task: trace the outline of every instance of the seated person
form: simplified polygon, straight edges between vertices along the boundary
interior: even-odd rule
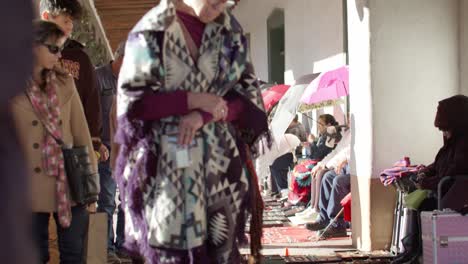
[[[416,186],[421,189],[427,189],[437,194],[438,183],[445,177],[449,176],[468,175],[468,121],[466,117],[468,114],[468,97],[461,95],[456,95],[439,102],[434,125],[443,132],[443,136],[444,144],[436,156],[434,162],[419,173],[416,180]],[[466,185],[467,181],[463,179],[456,179],[454,182],[448,183],[442,188],[442,208],[461,209],[468,203],[468,196],[466,190]],[[416,230],[407,235],[402,241],[405,248],[405,252],[398,255],[394,260],[395,263],[404,263],[416,258],[420,255],[422,248],[422,242],[418,218],[420,214],[414,214],[413,218],[410,220],[413,224],[411,230]],[[429,198],[425,199],[419,207],[418,211],[431,211],[437,208],[437,200],[432,196]]]
[[[268,178],[266,169],[270,169],[272,180],[267,183],[273,195],[278,194],[281,189],[287,188],[287,174],[289,169],[293,167],[293,153],[300,144],[300,141],[298,137],[292,134],[284,134],[278,141],[274,140],[270,149],[265,149],[263,153],[256,159],[256,171],[260,178],[264,179]]]
[[[346,153],[347,154],[340,157],[340,160],[337,160],[338,164],[334,169],[325,173],[322,180],[320,192],[319,207],[319,215],[315,221],[306,225],[306,228],[310,230],[324,232],[324,230],[336,216],[337,216],[341,209],[341,200],[351,191],[349,166],[348,164],[350,151],[350,147],[348,146]],[[336,222],[335,221],[326,232],[321,235],[325,238],[346,236],[346,223],[341,216]]]
[[[303,145],[310,147],[310,150],[308,158],[312,160],[320,161],[326,156],[334,149],[335,145],[327,144],[328,138],[327,128],[339,125],[333,116],[329,114],[324,114],[319,117],[318,122],[319,137],[315,138],[312,134],[309,137],[309,142]]]
[[[336,132],[336,127],[338,124],[333,116],[328,114],[324,114],[319,117],[318,122],[320,137],[317,139],[312,140],[312,143],[307,144],[303,147],[310,147],[310,154],[307,160],[300,162],[294,169],[291,178],[291,184],[289,187],[290,191],[288,195],[288,202],[293,205],[302,204],[306,204],[310,201],[311,189],[311,171],[317,162],[319,162],[335,148],[337,142],[340,138],[340,134]]]
[[[468,175],[468,120],[466,117],[468,114],[468,97],[461,95],[456,95],[439,102],[434,125],[443,132],[444,144],[436,156],[435,161],[419,174],[417,179],[418,187],[436,192],[438,184],[443,177],[447,176]],[[460,209],[468,202],[468,196],[466,190],[466,185],[462,184],[463,179],[459,179],[454,182],[446,184],[442,189],[442,204],[444,208]],[[436,206],[435,200],[429,201],[422,204],[421,210],[434,210]]]
[[[278,157],[273,163],[270,167],[272,189],[272,193],[274,194],[279,192],[283,189],[287,189],[287,177],[288,173],[294,166],[294,156],[292,152],[287,153]],[[294,135],[302,142],[307,141],[307,137],[306,132],[304,127],[298,120],[297,114],[291,123],[285,133]],[[301,147],[296,146],[295,151],[294,149],[296,155],[301,153]]]
[[[309,218],[319,212],[320,189],[323,175],[330,170],[338,167],[340,162],[345,158],[343,157],[349,157],[351,138],[351,131],[348,127],[343,133],[342,139],[339,142],[334,150],[330,153],[312,169],[311,176],[312,176],[311,183],[311,196],[310,205],[307,209],[300,213],[295,215],[304,218]]]
[[[285,133],[287,134],[291,134],[295,135],[299,138],[300,142],[307,142],[307,135],[306,130],[303,124],[301,124],[298,120],[298,115],[295,116],[295,117],[288,127]],[[296,148],[295,153],[298,157],[302,155],[302,146],[300,146]]]
[[[285,133],[288,134],[292,134],[297,136],[301,142],[306,142],[307,140],[307,136],[306,131],[304,125],[299,122],[298,120],[298,116],[296,115],[292,122],[290,124]]]

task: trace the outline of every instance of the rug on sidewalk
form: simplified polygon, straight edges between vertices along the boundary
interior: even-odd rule
[[[289,226],[285,227],[278,227],[264,228],[263,230],[262,245],[283,244],[288,244],[306,242],[311,242],[315,240],[317,236],[316,233],[307,229],[303,226],[299,227],[293,226]]]

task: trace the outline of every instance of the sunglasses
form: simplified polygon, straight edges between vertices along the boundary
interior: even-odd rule
[[[58,54],[58,53],[63,51],[64,47],[63,46],[59,47],[60,46],[50,44],[42,43],[41,44],[46,47],[47,47],[47,48],[51,54]]]

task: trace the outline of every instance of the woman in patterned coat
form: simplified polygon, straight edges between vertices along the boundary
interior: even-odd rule
[[[143,255],[149,263],[241,263],[238,243],[246,242],[245,227],[247,216],[252,213],[250,230],[252,255],[258,259],[260,246],[262,205],[257,182],[250,156],[256,154],[255,144],[262,135],[268,135],[268,124],[258,83],[250,60],[247,42],[240,25],[225,7],[226,0],[164,0],[143,17],[131,32],[126,45],[126,53],[119,79],[117,112],[118,126],[115,139],[121,147],[116,166],[116,173],[126,214],[126,247],[133,252]]]

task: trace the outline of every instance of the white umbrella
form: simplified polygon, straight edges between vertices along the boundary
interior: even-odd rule
[[[302,96],[306,87],[320,74],[308,74],[310,75],[305,75],[296,80],[289,90],[285,94],[279,102],[274,116],[271,122],[271,130],[276,141],[280,142],[281,138],[294,118]]]
[[[269,168],[272,163],[279,157],[287,153],[293,152],[301,143],[298,137],[292,134],[282,134],[279,140],[274,139],[272,149],[265,149],[265,152],[258,157],[256,161],[256,171],[259,176],[259,180],[264,179],[268,176],[269,172]]]

